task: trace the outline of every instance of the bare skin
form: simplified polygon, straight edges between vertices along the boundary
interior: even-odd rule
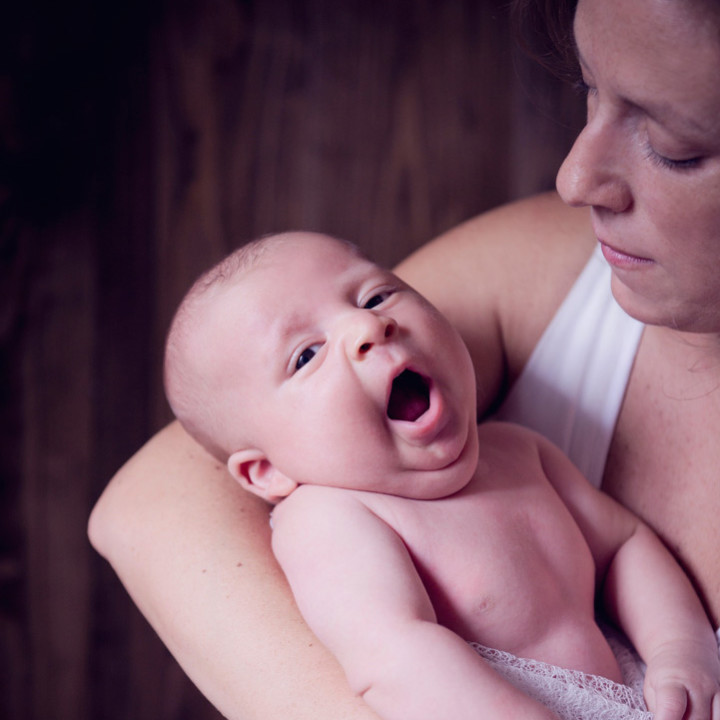
[[[430,502],[378,493],[309,485],[298,488],[275,509],[273,544],[302,610],[322,641],[342,660],[352,686],[385,718],[476,717],[480,705],[486,717],[504,717],[509,709],[526,717],[549,717],[548,713],[502,680],[461,638],[472,638],[492,647],[622,681],[615,658],[593,618],[595,562],[600,578],[614,560],[616,543],[654,542],[637,524],[637,520],[591,488],[562,455],[534,434],[511,425],[487,423],[479,427],[480,461],[471,481],[460,492]],[[662,556],[649,546],[641,574]]]
[[[218,463],[173,423],[148,442],[115,476],[99,500],[90,519],[89,534],[95,548],[109,560],[146,617],[199,688],[229,718],[282,718],[291,712],[296,719],[378,718],[350,689],[338,663],[308,629],[298,611],[284,577],[273,556],[269,543],[268,506],[241,488]],[[473,359],[489,370],[483,374],[483,408],[503,382],[503,352],[484,352],[498,345],[500,315],[524,345],[513,356],[511,365],[517,371],[592,249],[590,234],[587,245],[578,247],[578,228],[586,228],[585,213],[567,209],[552,195],[505,208],[467,223],[403,263],[401,274],[434,297],[436,305],[454,308],[452,294],[463,288],[470,297],[464,320],[471,346],[485,350]],[[518,259],[507,264],[507,281],[528,295],[514,303],[498,303],[503,280],[495,274],[497,284],[479,283],[470,268],[495,263],[500,256]],[[565,262],[558,264],[538,250],[537,241],[544,231],[550,243],[563,243]],[[448,267],[449,286],[435,287],[438,255]],[[471,322],[477,302],[491,308],[488,323]],[[533,297],[534,314],[526,313],[528,297]],[[535,272],[539,266],[546,275],[541,285]],[[237,613],[245,619],[241,624],[231,620]],[[212,517],[212,532],[208,532],[208,517]]]
[[[515,424],[477,423],[473,363],[454,327],[415,291],[338,240],[311,232],[274,235],[231,255],[195,285],[181,305],[168,337],[165,370],[167,397],[184,426],[226,460],[229,471],[243,487],[274,504],[272,545],[307,623],[342,664],[352,688],[386,720],[474,718],[480,705],[487,718],[505,718],[509,712],[540,720],[553,713],[501,677],[466,641],[621,682],[620,668],[595,619],[596,586],[604,608],[635,643],[648,668],[645,679],[649,706],[658,720],[681,720],[677,698],[693,695],[708,706],[720,680],[720,662],[712,629],[688,582],[660,542],[635,516],[590,485],[566,457],[543,437]]]
[[[651,256],[662,252],[667,267],[687,271],[673,308],[639,292],[618,267],[613,287],[623,307],[654,325],[644,334],[619,419],[605,475],[604,488],[646,520],[678,556],[697,588],[716,627],[720,621],[720,561],[718,557],[718,386],[720,382],[720,312],[716,225],[720,134],[712,122],[701,122],[702,139],[679,140],[672,128],[654,124],[649,146],[646,121],[635,126],[620,112],[643,107],[634,79],[644,88],[653,79],[653,96],[696,117],[718,118],[717,45],[699,30],[696,16],[667,16],[704,5],[658,0],[581,0],[582,20],[600,37],[601,22],[607,22],[605,41],[593,47],[581,25],[577,36],[593,98],[601,100],[559,176],[558,187],[569,208],[554,195],[530,199],[468,222],[415,254],[401,265],[398,273],[453,320],[469,346],[477,372],[480,411],[489,407],[520,372],[542,332],[599,239],[633,241],[625,250]],[[143,611],[193,679],[224,715],[240,718],[376,718],[348,689],[339,667],[304,626],[270,552],[266,508],[236,485],[174,424],[151,440],[112,480],[89,521],[91,542],[112,564]],[[707,290],[700,303],[692,290]],[[646,69],[657,71],[651,78],[639,74]],[[675,62],[673,73],[662,64]],[[140,559],[136,548],[149,550]],[[670,296],[662,282],[662,298]]]
[[[609,456],[604,488],[624,505],[639,514],[656,529],[692,578],[714,626],[720,626],[720,532],[717,519],[720,515],[720,494],[717,490],[720,449],[717,442],[717,429],[720,425],[720,362],[715,348],[697,348],[696,339],[651,327],[645,333]]]
[[[338,664],[306,628],[269,546],[268,507],[233,482],[224,470],[174,423],[151,440],[115,477],[96,506],[89,527],[94,545],[109,559],[142,610],[192,678],[227,717],[280,717],[291,708],[295,718],[377,718],[351,691]],[[593,247],[586,211],[566,208],[554,195],[527,200],[467,223],[404,262],[399,272],[433,296],[432,280],[442,257],[456,281],[435,291],[434,304],[454,309],[453,293],[470,292],[476,300],[496,307],[491,323],[470,323],[472,313],[468,307],[465,325],[470,346],[486,350],[475,362],[496,371],[483,374],[485,408],[490,391],[503,383],[505,365],[512,374],[519,369]],[[474,274],[461,268],[482,267],[501,254],[519,261],[504,263],[510,270],[506,278],[517,289],[512,301],[493,302],[498,290],[490,283],[478,283]],[[514,353],[487,353],[499,331],[498,316],[509,329],[504,336],[524,339]],[[280,674],[285,684],[272,694],[261,691]],[[173,519],[158,533],[156,508],[163,507],[162,517]],[[217,623],[218,616],[233,617],[237,612],[245,622]],[[546,315],[542,319],[525,311],[530,306]],[[210,535],[205,517],[212,513],[214,530]],[[703,548],[696,544],[691,550],[699,562]],[[712,538],[706,537],[704,552],[713,552]],[[455,322],[463,328],[463,314],[456,312]],[[537,250],[542,235],[546,237],[543,253]],[[630,385],[639,380],[637,365]],[[138,558],[138,547],[151,549]],[[182,533],[173,532],[176,522],[182,526]],[[558,285],[566,290],[549,292]],[[714,519],[708,509],[707,524]],[[577,242],[584,234],[588,243]],[[323,692],[317,691],[322,676]]]

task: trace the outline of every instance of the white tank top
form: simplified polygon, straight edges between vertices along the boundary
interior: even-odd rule
[[[644,325],[628,316],[614,300],[610,287],[610,268],[597,248],[545,331],[522,372],[496,415],[496,419],[516,422],[539,432],[551,440],[564,451],[595,486],[600,486],[609,447]]]

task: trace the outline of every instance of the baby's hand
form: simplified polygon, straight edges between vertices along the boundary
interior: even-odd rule
[[[716,647],[691,641],[682,642],[677,641],[668,643],[658,650],[649,661],[644,683],[644,692],[649,711],[654,713],[655,720],[720,720],[720,658]]]

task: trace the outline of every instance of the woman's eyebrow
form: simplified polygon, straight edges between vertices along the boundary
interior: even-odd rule
[[[708,127],[700,122],[695,115],[678,111],[678,103],[658,100],[651,96],[634,99],[618,93],[619,99],[627,106],[643,113],[659,125],[666,127],[684,137],[690,139],[702,134],[717,132],[719,119],[712,113],[712,125]],[[593,74],[588,64],[584,59],[580,51],[576,46],[576,54],[578,62],[582,70],[592,77]]]
[[[698,119],[696,115],[687,114],[678,112],[676,104],[660,102],[649,100],[640,106],[651,118],[660,124],[677,132],[684,137],[690,138],[695,137],[713,132],[713,128],[703,125]]]

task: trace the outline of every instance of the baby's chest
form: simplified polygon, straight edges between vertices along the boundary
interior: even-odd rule
[[[595,568],[583,537],[571,516],[557,496],[541,488],[537,489],[480,493],[428,503],[411,503],[398,509],[393,518],[394,527],[402,537],[437,611],[473,622],[494,614],[508,620],[533,612],[540,598],[556,603],[563,593],[574,592],[578,577],[584,577],[591,586]]]

